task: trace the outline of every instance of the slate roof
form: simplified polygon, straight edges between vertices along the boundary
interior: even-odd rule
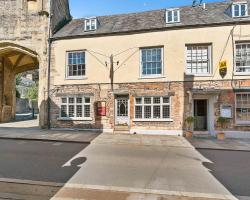
[[[212,3],[207,3],[205,11],[201,6],[194,7],[190,6],[180,7],[180,18],[181,22],[173,24],[167,24],[165,21],[165,16],[166,8],[162,9],[138,13],[124,14],[117,15],[103,16],[97,17],[99,24],[97,31],[85,32],[84,29],[84,18],[80,19],[74,19],[66,25],[53,36],[55,38],[81,37],[93,35],[97,35],[110,34],[131,32],[142,31],[148,31],[160,29],[182,28],[190,26],[200,26],[218,24],[233,23],[238,21],[245,22],[250,22],[250,17],[238,18],[233,18],[226,13],[231,4],[232,3],[228,1]],[[250,0],[247,0],[248,4],[249,13],[250,15]]]

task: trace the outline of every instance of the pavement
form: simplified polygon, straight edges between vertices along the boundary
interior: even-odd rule
[[[9,139],[30,140],[51,141],[64,142],[85,143],[89,143],[101,133],[88,131],[66,130],[46,130],[41,129],[38,125],[38,120],[28,120],[26,121],[14,122],[8,123],[4,123],[0,124],[0,139]]]
[[[111,134],[109,135],[102,135],[98,137],[86,148],[71,159],[73,160],[84,157],[88,160],[82,164],[78,165],[80,168],[76,173],[52,199],[53,200],[62,199],[85,199],[78,197],[86,191],[93,190],[98,191],[98,194],[105,193],[113,194],[117,192],[126,195],[119,198],[108,198],[111,200],[119,200],[126,199],[130,200],[147,199],[153,200],[164,199],[192,199],[196,198],[201,199],[236,199],[202,164],[211,162],[198,152],[183,137],[165,136],[155,137],[148,136],[143,140],[142,136],[132,135],[119,135],[115,137]],[[66,166],[70,165],[71,160],[63,165]],[[161,145],[155,145],[158,141],[162,141]],[[135,137],[135,142],[130,143]],[[150,145],[150,137],[153,141]],[[105,137],[105,141],[100,139]],[[105,199],[103,195],[102,198],[95,199]]]
[[[250,151],[250,139],[232,139],[218,140],[214,138],[193,138],[188,141],[197,149],[208,149],[221,150],[240,151]]]

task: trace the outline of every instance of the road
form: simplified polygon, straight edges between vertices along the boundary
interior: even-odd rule
[[[210,169],[212,174],[231,192],[235,195],[241,197],[249,197],[250,200],[250,152],[245,151],[235,151],[217,150],[197,149],[201,154],[213,162],[214,163],[204,163],[205,166]],[[241,199],[247,199],[243,198]]]

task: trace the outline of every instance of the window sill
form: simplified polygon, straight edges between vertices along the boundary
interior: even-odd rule
[[[250,76],[250,72],[235,72],[234,75],[237,76]]]
[[[80,76],[82,77],[66,77],[65,80],[84,80],[89,79],[85,76]]]
[[[191,76],[198,77],[212,77],[212,74],[193,74],[185,73],[186,77],[187,76],[193,77]]]
[[[249,128],[250,124],[250,120],[249,122],[236,122],[236,125],[234,125],[240,127],[244,126],[248,126]]]
[[[155,76],[142,76],[138,79],[162,79],[167,77],[162,75],[157,75]]]
[[[133,122],[173,122],[173,119],[134,119]]]
[[[57,118],[57,120],[62,121],[92,121],[92,118],[69,118],[59,117],[61,118]]]

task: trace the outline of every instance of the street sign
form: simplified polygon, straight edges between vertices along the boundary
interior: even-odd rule
[[[225,59],[223,62],[222,60],[219,64],[219,72],[222,78],[224,78],[226,76],[227,72],[227,62]]]

